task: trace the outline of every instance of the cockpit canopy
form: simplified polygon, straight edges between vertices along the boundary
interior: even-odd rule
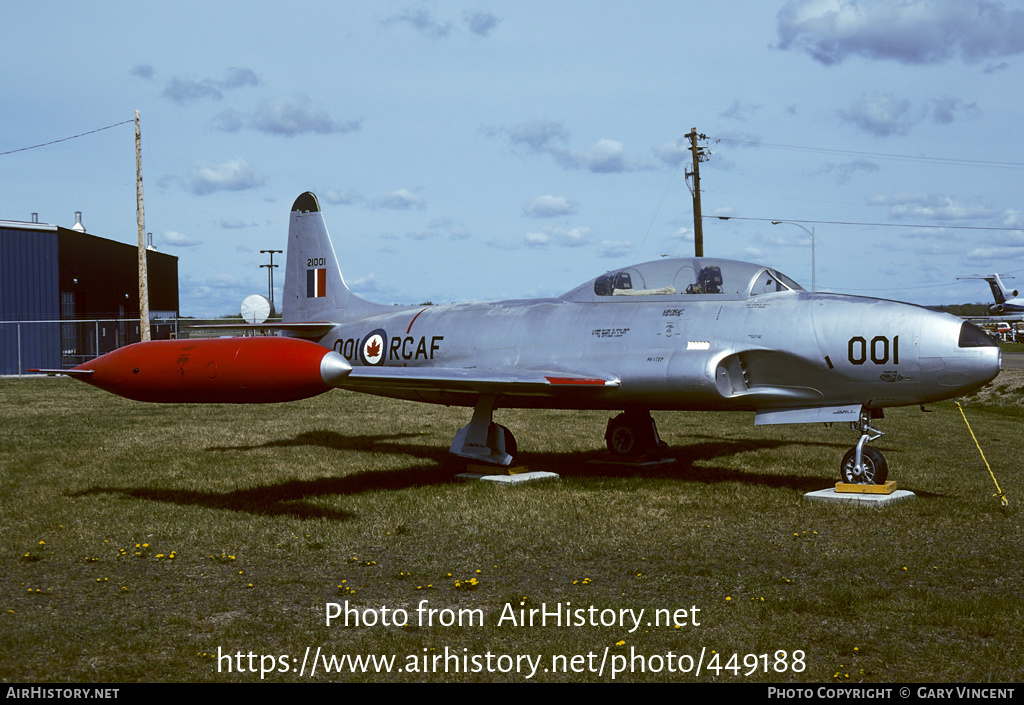
[[[567,293],[563,298],[579,301],[608,301],[615,297],[631,296],[684,298],[696,295],[736,299],[787,291],[804,291],[801,286],[783,274],[765,266],[732,260],[705,258],[667,258],[610,271]]]

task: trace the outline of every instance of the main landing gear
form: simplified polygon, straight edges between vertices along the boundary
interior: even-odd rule
[[[888,472],[887,463],[881,452],[867,445],[884,434],[870,426],[873,415],[872,411],[862,408],[857,422],[851,422],[851,429],[861,434],[856,446],[848,451],[841,462],[840,473],[842,482],[850,484],[882,484],[886,482]],[[882,412],[877,412],[879,419]]]
[[[502,466],[510,465],[517,451],[517,443],[509,428],[491,422],[496,399],[492,396],[481,396],[477,401],[471,421],[457,432],[449,450],[452,454],[469,459]]]
[[[606,443],[609,451],[615,455],[630,456],[638,456],[646,454],[666,445],[659,437],[655,421],[647,410],[628,410],[609,420],[605,435]]]

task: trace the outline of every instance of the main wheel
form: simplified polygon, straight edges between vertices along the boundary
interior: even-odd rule
[[[888,470],[886,461],[882,453],[873,447],[865,445],[862,451],[862,466],[859,471],[855,467],[856,448],[851,448],[845,455],[841,464],[840,475],[842,482],[850,484],[876,484],[880,485],[886,482]]]
[[[498,425],[498,429],[503,435],[505,451],[508,455],[515,457],[517,454],[517,442],[511,431],[506,427],[502,425]]]
[[[605,436],[607,446],[609,451],[618,455],[642,455],[653,449],[657,442],[652,420],[648,414],[631,414],[623,413],[609,420]]]

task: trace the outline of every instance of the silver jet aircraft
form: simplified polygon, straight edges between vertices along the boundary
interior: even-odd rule
[[[661,445],[651,410],[754,410],[756,424],[850,422],[861,437],[841,461],[841,478],[850,483],[882,483],[888,473],[883,455],[865,443],[881,435],[870,425],[884,407],[925,404],[965,394],[991,381],[1000,370],[1000,350],[980,329],[953,316],[906,303],[806,291],[782,273],[761,265],[714,258],[666,258],[602,274],[556,298],[400,308],[369,303],[351,293],[344,281],[315,195],[304,192],[294,203],[290,218],[283,321],[297,324],[289,332],[310,337],[344,357],[323,375],[333,387],[403,399],[474,408],[471,421],[457,433],[450,449],[454,455],[500,465],[510,465],[517,444],[510,430],[491,421],[498,408],[602,409],[622,412],[610,419],[604,436],[611,453],[636,456]],[[303,331],[314,320],[330,324]]]
[[[925,404],[965,394],[991,381],[1000,370],[1000,350],[979,328],[954,316],[914,305],[870,298],[809,292],[771,267],[715,258],[665,258],[604,273],[556,298],[433,306],[398,307],[367,302],[353,294],[345,284],[316,196],[307,192],[295,199],[290,216],[282,324],[266,324],[287,336],[145,342],[124,347],[63,373],[128,398],[157,402],[258,403],[306,398],[336,388],[422,402],[472,407],[472,419],[456,433],[449,452],[461,457],[501,466],[511,464],[518,446],[510,430],[493,422],[494,411],[503,408],[599,409],[619,412],[608,421],[605,437],[609,452],[626,456],[646,454],[662,446],[651,410],[754,411],[755,424],[847,422],[861,435],[839,464],[842,480],[855,483],[884,483],[888,469],[883,455],[867,443],[881,435],[872,425],[886,407]]]

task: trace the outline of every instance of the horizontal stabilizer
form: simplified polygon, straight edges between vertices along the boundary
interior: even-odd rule
[[[331,331],[336,324],[328,322],[278,323],[249,324],[241,322],[235,323],[187,326],[191,329],[228,330],[250,330],[271,332],[272,331],[283,331],[299,338],[318,340]]]

